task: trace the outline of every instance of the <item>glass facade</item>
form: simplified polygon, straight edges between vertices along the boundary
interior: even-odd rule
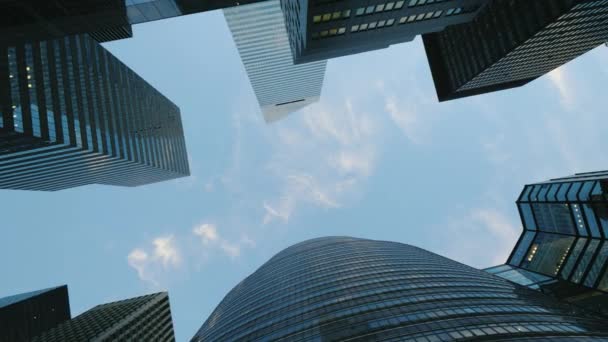
[[[291,246],[276,255],[231,290],[197,332],[191,341],[259,341],[278,340],[301,341],[452,341],[456,340],[520,338],[526,340],[541,338],[548,340],[562,337],[569,341],[608,340],[608,329],[604,320],[598,319],[584,311],[493,275],[467,266],[422,249],[400,243],[359,239],[347,237],[328,237],[310,240]],[[527,274],[519,273],[511,277],[531,277]],[[507,265],[502,270],[507,272],[514,269]]]
[[[487,1],[483,0],[457,0],[445,1],[411,0],[337,1],[315,0],[281,0],[295,62],[299,64],[339,57],[388,47],[393,44],[411,41],[417,35],[429,32],[436,32],[448,26],[469,22]]]
[[[36,336],[70,319],[70,311],[67,285],[56,287],[19,294],[6,297],[0,299],[0,341],[12,342],[15,341],[30,341]]]
[[[509,260],[510,265],[597,290],[607,291],[599,285],[608,271],[606,233],[608,225],[605,219],[608,202],[608,173],[585,173],[525,186],[517,203],[521,215],[524,231]]]
[[[136,186],[190,175],[179,108],[161,94],[87,35],[76,35],[53,40],[29,42],[0,48],[0,76],[8,80],[0,85],[0,108],[8,108],[3,113],[3,126],[0,130],[0,188],[13,189],[54,191],[93,183],[126,186]]]
[[[272,122],[309,105],[319,100],[325,73],[326,61],[322,61],[298,65],[294,64],[287,34],[285,27],[285,23],[279,0],[270,0],[263,2],[224,9],[224,15],[242,60],[266,122]]]
[[[469,23],[459,26],[453,26],[441,31],[423,36],[425,46],[439,100],[443,101],[521,86],[541,76],[600,45],[608,40],[608,27],[605,23],[608,13],[608,8],[605,0],[561,0],[545,1],[513,0],[511,1],[492,1]],[[541,196],[555,196],[557,189],[543,189]],[[583,184],[572,184],[578,188]]]
[[[99,305],[77,316],[42,333],[31,340],[33,342],[98,341],[175,341],[168,294],[165,292],[157,293],[110,303]]]

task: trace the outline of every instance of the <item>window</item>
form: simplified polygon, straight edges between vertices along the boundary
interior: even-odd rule
[[[333,28],[329,30],[329,35],[333,35],[332,36],[337,34],[337,29],[335,28]]]
[[[388,20],[387,21],[386,26],[392,26],[394,24],[395,20],[394,19],[390,19]]]
[[[374,6],[368,6],[365,11],[365,14],[369,14],[373,13],[374,10]]]
[[[417,0],[410,0],[409,5],[407,6],[411,7],[416,6],[417,2]]]
[[[402,0],[398,1],[397,0],[395,7],[395,9],[401,9],[403,7],[404,3],[404,1]]]
[[[378,23],[378,28],[384,27],[386,23],[386,20],[380,20]]]
[[[361,24],[360,27],[360,31],[366,30],[368,26],[368,25],[366,22],[365,24]]]
[[[374,21],[374,22],[369,23],[369,29],[373,29],[376,28],[377,22]]]
[[[365,9],[361,7],[362,8],[358,8],[356,11],[356,15],[359,16],[364,14]]]
[[[335,11],[337,12],[333,12],[332,17],[332,19],[339,19],[341,15],[341,12],[339,11]]]
[[[322,20],[325,22],[330,20],[331,18],[331,14],[327,13],[328,14],[324,14],[322,17]]]
[[[402,17],[399,19],[399,23],[402,24],[406,22],[407,18],[408,17]]]
[[[313,18],[313,22],[315,23],[319,23],[321,20],[321,15],[315,15]]]
[[[396,3],[393,2],[388,2],[385,7],[385,10],[388,11],[393,9],[394,8],[394,4]]]
[[[376,6],[375,11],[377,13],[383,11],[385,6],[384,4],[380,4]]]
[[[357,32],[359,29],[359,25],[353,25],[351,28],[351,32]]]
[[[433,18],[437,18],[441,16],[443,12],[444,11],[441,10],[437,11],[433,14]]]
[[[345,33],[346,29],[345,27],[340,27],[338,30],[338,34],[340,35]]]
[[[350,9],[346,9],[348,10],[344,10],[342,13],[342,17],[344,18],[346,18],[350,17],[351,11]]]

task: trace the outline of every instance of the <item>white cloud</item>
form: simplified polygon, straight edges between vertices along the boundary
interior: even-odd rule
[[[372,174],[377,157],[378,143],[378,128],[369,114],[363,111],[355,111],[353,103],[347,99],[339,106],[332,106],[322,102],[308,107],[297,113],[296,125],[277,126],[276,133],[272,138],[274,150],[265,168],[279,185],[278,196],[263,198],[261,205],[264,210],[262,222],[266,224],[273,222],[288,223],[296,209],[303,204],[307,204],[325,209],[338,208],[346,198],[345,194],[354,190],[358,184]]]
[[[247,247],[252,248],[256,246],[255,241],[245,234],[242,235],[240,241],[231,241],[222,237],[219,233],[216,225],[207,223],[205,223],[193,228],[192,233],[197,236],[201,237],[203,245],[204,245],[208,248],[208,252],[218,247],[223,253],[232,258],[238,258],[241,254],[242,247]]]
[[[149,261],[148,255],[143,249],[137,248],[130,252],[127,258],[129,265],[136,270],[139,278],[144,281],[150,281],[156,283],[150,277],[147,273],[147,269],[146,268]]]
[[[207,224],[202,224],[194,228],[193,229],[193,233],[201,238],[204,244],[208,244],[210,242],[214,242],[218,240],[218,235],[216,226],[212,224],[206,223]]]
[[[153,240],[154,250],[154,258],[159,259],[165,268],[169,266],[177,266],[180,264],[181,258],[175,243],[174,237],[171,234],[170,236],[158,237]]]
[[[566,107],[570,107],[573,103],[574,99],[574,90],[567,85],[570,83],[569,75],[565,72],[563,67],[555,69],[547,74],[548,78],[551,83],[558,91],[560,95],[560,100],[562,104]]]

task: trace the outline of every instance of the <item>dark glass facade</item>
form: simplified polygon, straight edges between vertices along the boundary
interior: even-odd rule
[[[525,186],[517,202],[523,226],[523,232],[507,263],[511,273],[521,273],[532,274],[535,280],[526,284],[571,301],[594,307],[600,311],[608,313],[608,243],[605,239],[608,235],[608,171],[584,173]],[[510,274],[499,268],[491,271],[501,276]]]
[[[87,35],[75,35],[59,39],[0,46],[0,188],[54,191],[93,183],[126,186],[135,186],[190,175],[179,108]]]
[[[93,308],[72,319],[53,328],[34,338],[32,342],[66,342],[89,341],[175,341],[168,294],[163,292],[100,305]]]
[[[480,9],[488,0],[364,0],[342,1],[311,0],[281,0],[295,64],[317,61],[388,47],[393,44],[411,41],[416,35],[443,30],[447,26],[471,21]]]
[[[366,240],[347,237],[329,237],[310,240],[292,246],[277,254],[230,291],[195,335],[191,341],[259,341],[278,340],[301,341],[416,341],[494,340],[502,339],[592,341],[608,340],[608,328],[604,321],[582,310],[501,278],[416,247],[394,242]]]
[[[152,21],[257,2],[261,0],[135,0],[47,0],[43,1],[33,0],[2,0],[0,4],[0,41],[27,40],[43,40],[62,37],[67,35],[88,34],[97,41],[102,42],[132,37],[131,25]]]
[[[494,0],[487,5],[472,22],[461,25],[452,26],[440,32],[423,35],[424,42],[438,97],[442,101],[521,86],[541,76],[600,45],[608,40],[608,4],[606,0]]]
[[[30,341],[36,336],[70,319],[70,311],[67,285],[40,290],[14,295],[8,297],[0,298],[0,342]]]

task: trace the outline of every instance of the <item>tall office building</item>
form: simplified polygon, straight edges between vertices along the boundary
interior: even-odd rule
[[[541,76],[600,45],[608,40],[608,8],[606,0],[494,0],[470,23],[450,27],[440,32],[424,35],[423,38],[439,101],[443,101],[521,86]]]
[[[0,299],[0,342],[30,341],[36,336],[70,319],[70,312],[67,285],[13,295]]]
[[[443,30],[447,26],[463,23],[471,21],[488,0],[451,0],[447,1],[423,0],[379,0],[369,1],[365,0],[343,1],[311,0],[281,0],[285,16],[294,58],[296,64],[328,59],[388,47],[393,44],[411,41],[416,35]]]
[[[64,342],[99,341],[175,341],[168,294],[163,292],[99,305],[35,337],[31,342]]]
[[[271,0],[263,2],[225,9],[224,15],[230,29],[266,122],[275,121],[310,104],[318,101],[320,96],[326,67],[326,61],[322,61],[298,65],[294,65],[284,19],[279,0]]]
[[[575,174],[571,176],[525,186],[517,202],[523,225],[523,232],[506,264],[487,269],[488,271],[515,282],[544,292],[565,300],[608,314],[608,223],[608,171]]]
[[[131,25],[158,20],[257,2],[262,0],[117,0],[88,0],[84,1],[66,0],[2,0],[0,4],[0,41],[15,38],[23,40],[42,40],[87,33],[100,42],[132,37]]]
[[[526,341],[599,341],[608,339],[608,328],[605,321],[571,305],[557,301],[537,292],[422,249],[394,242],[368,240],[345,237],[328,237],[306,241],[287,248],[273,257],[229,292],[196,334],[191,341],[282,340],[299,341],[405,341],[497,340],[502,339]]]
[[[127,186],[135,186],[190,175],[179,108],[156,90],[87,35],[77,35],[54,40],[0,46],[0,189],[57,190],[94,183]]]

